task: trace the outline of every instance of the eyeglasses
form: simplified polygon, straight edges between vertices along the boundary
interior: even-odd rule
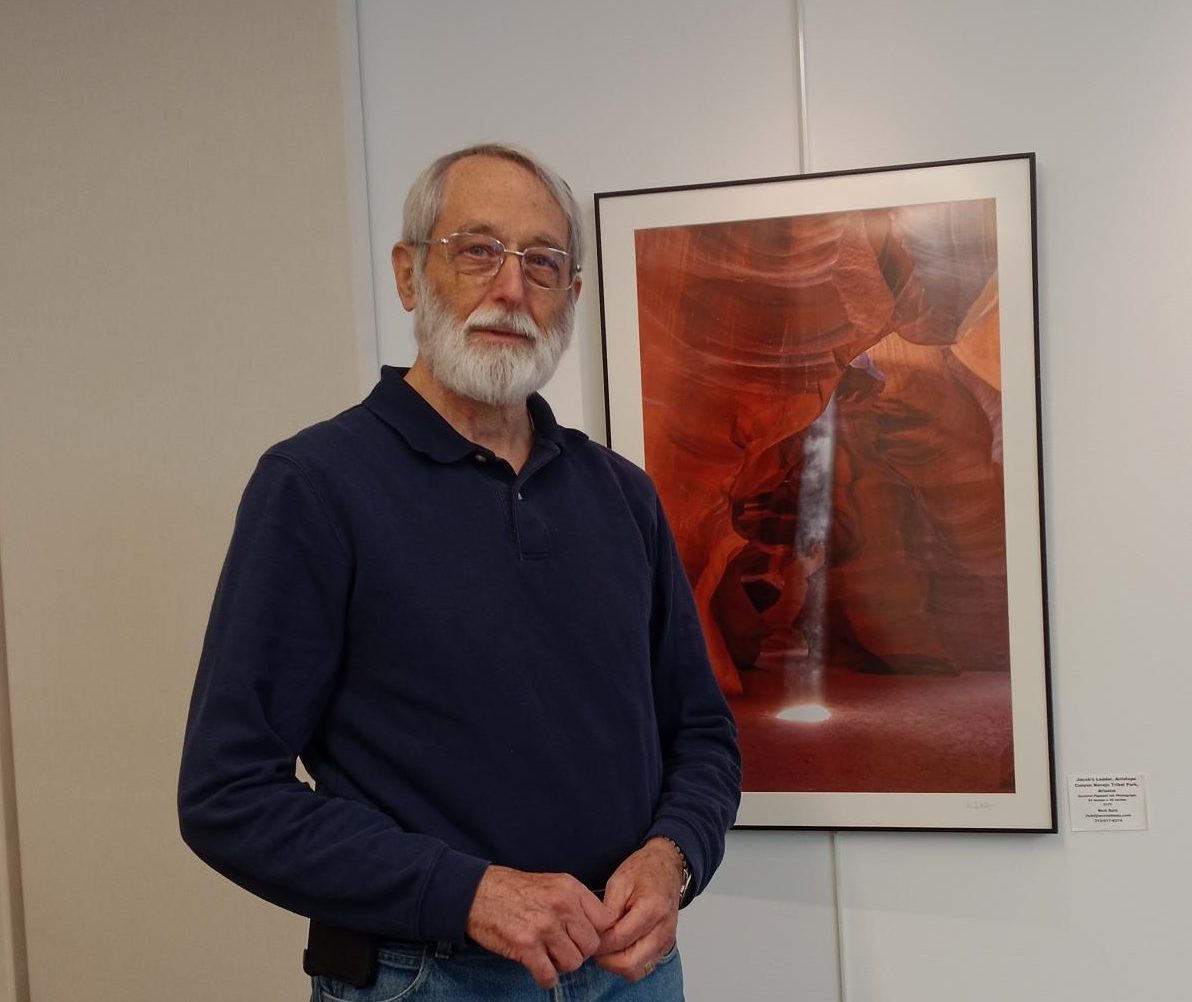
[[[458,274],[489,279],[499,272],[507,255],[513,255],[521,259],[523,275],[530,284],[547,290],[560,291],[571,288],[579,272],[579,268],[573,268],[571,255],[566,251],[554,247],[534,246],[518,251],[510,250],[499,240],[489,235],[467,232],[457,232],[441,239],[415,242],[418,246],[442,245],[448,262]]]

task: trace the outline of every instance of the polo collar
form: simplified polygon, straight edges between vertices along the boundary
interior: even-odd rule
[[[475,455],[478,446],[457,432],[405,379],[409,367],[382,366],[380,380],[363,402],[363,406],[397,431],[413,449],[440,463],[453,463]],[[527,405],[537,437],[552,442],[560,449],[564,446],[562,431],[546,401],[537,392],[527,399]]]

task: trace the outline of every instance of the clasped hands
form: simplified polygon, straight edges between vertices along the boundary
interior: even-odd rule
[[[617,869],[607,883],[603,902],[576,878],[563,874],[530,873],[494,865],[488,867],[480,882],[468,917],[467,934],[484,948],[524,965],[542,988],[554,988],[559,974],[576,970],[590,957],[602,968],[634,982],[644,979],[675,942],[683,863],[677,848],[666,839],[654,838],[628,857]]]

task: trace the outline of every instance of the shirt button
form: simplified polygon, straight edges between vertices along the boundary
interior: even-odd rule
[[[483,463],[487,461],[487,457],[481,453],[476,453],[473,458],[478,462]]]
[[[516,493],[516,497],[518,501],[522,501],[524,498],[523,499],[523,495],[520,491]]]

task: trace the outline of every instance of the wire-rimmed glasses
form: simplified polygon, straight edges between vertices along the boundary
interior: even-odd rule
[[[551,291],[562,291],[572,287],[580,269],[572,267],[572,257],[567,251],[549,246],[531,246],[519,251],[510,250],[498,239],[490,235],[463,231],[454,233],[438,240],[416,241],[417,246],[443,246],[448,263],[453,266],[458,274],[481,278],[490,278],[498,273],[508,254],[520,258],[524,277],[531,285]]]

